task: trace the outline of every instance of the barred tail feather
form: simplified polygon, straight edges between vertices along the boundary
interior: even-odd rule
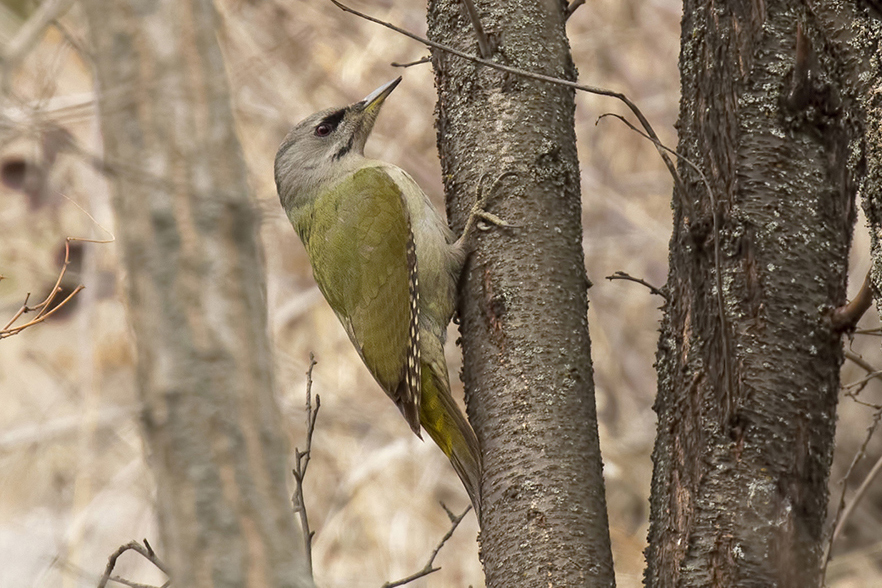
[[[439,366],[423,363],[421,372],[422,394],[420,409],[420,422],[429,435],[448,457],[454,469],[460,478],[468,494],[479,521],[481,501],[480,492],[481,470],[481,457],[476,435],[450,394],[445,365]],[[437,368],[444,369],[443,375],[438,375]]]

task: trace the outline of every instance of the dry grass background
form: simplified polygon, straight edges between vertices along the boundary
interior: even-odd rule
[[[281,211],[271,179],[275,148],[290,125],[319,108],[352,102],[399,73],[405,78],[388,103],[366,150],[409,171],[443,210],[433,124],[434,88],[429,64],[398,71],[388,63],[414,60],[428,53],[421,45],[348,15],[320,0],[264,1],[218,0],[223,44],[243,148],[263,218],[261,233],[266,253],[269,313],[277,360],[279,401],[289,425],[291,444],[303,446],[305,373],[310,351],[317,356],[314,391],[323,397],[305,496],[316,535],[315,564],[319,587],[371,587],[419,569],[449,525],[439,500],[458,512],[469,502],[447,462],[431,444],[418,441],[367,373],[314,285],[304,251]],[[78,277],[87,286],[72,313],[0,343],[0,587],[93,586],[111,551],[128,540],[148,537],[161,554],[153,511],[153,483],[139,433],[132,349],[120,295],[121,275],[117,247],[90,244]],[[619,269],[661,285],[666,280],[671,181],[651,146],[611,119],[594,126],[601,112],[624,110],[608,98],[578,95],[577,129],[582,170],[584,242],[587,273],[594,283],[589,314],[617,581],[622,588],[641,585],[654,428],[655,356],[659,300],[638,285],[602,279]],[[677,68],[680,4],[672,0],[591,0],[572,16],[567,28],[582,81],[625,91],[644,111],[666,143],[674,146],[679,84]],[[33,208],[22,193],[3,188],[0,197],[0,317],[12,316],[28,291],[43,295],[58,274],[57,251],[65,236],[104,237],[99,227],[58,193],[71,197],[117,235],[127,228],[113,221],[106,184],[82,154],[67,152],[49,170],[49,203]],[[84,152],[101,153],[83,19],[75,5],[43,38],[12,77],[0,105],[0,156],[40,160],[41,135],[50,122],[68,129]],[[829,569],[831,587],[878,586],[882,580],[882,481],[858,509]],[[443,569],[413,586],[482,586],[474,517],[469,515],[435,562]],[[838,481],[872,422],[872,410],[847,399],[842,402],[831,504],[838,502]],[[425,31],[425,3],[384,0],[356,5],[413,31]],[[869,265],[864,221],[856,229],[850,291],[854,293]],[[132,555],[123,556],[118,571],[136,581],[159,584],[162,576]],[[5,44],[22,24],[21,16],[0,4],[0,42]],[[852,344],[870,363],[882,366],[877,338],[864,336]],[[876,437],[854,476],[860,480],[882,451]],[[451,376],[461,394],[459,350],[448,346]],[[873,382],[864,393],[865,401],[880,402],[880,385]],[[842,381],[856,381],[864,372],[847,363]]]

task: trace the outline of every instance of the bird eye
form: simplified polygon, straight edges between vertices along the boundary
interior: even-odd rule
[[[330,124],[324,123],[318,125],[315,129],[315,135],[319,137],[326,137],[332,132],[333,128]]]

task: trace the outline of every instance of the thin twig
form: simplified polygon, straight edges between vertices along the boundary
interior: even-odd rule
[[[874,412],[872,421],[868,428],[864,441],[855,455],[840,483],[842,487],[840,498],[836,513],[833,520],[832,531],[825,547],[824,555],[822,561],[821,578],[825,577],[826,572],[832,553],[833,544],[836,538],[836,530],[839,526],[839,522],[842,516],[846,506],[845,494],[846,495],[848,481],[857,464],[862,460],[866,453],[867,448],[882,418],[882,409]]]
[[[417,579],[424,577],[441,569],[442,568],[433,566],[434,561],[438,554],[445,544],[451,537],[462,520],[471,509],[471,505],[466,508],[461,515],[455,516],[442,502],[441,504],[451,521],[451,526],[434,549],[424,567],[420,570],[411,575],[401,579],[383,584],[381,588],[393,588],[407,584]]]
[[[855,330],[853,334],[858,335],[882,336],[882,328],[871,328],[869,329],[861,329]]]
[[[875,479],[878,474],[882,471],[882,456],[880,456],[856,492],[851,501],[845,509],[834,530],[831,540],[831,544],[835,542],[857,505],[865,495],[869,487]]]
[[[329,0],[335,5],[342,10],[374,23],[378,24],[432,48],[437,49],[481,65],[516,75],[570,88],[593,94],[611,97],[619,100],[625,104],[637,118],[647,135],[653,138],[658,151],[673,178],[678,190],[685,193],[683,183],[676,168],[671,159],[665,151],[659,148],[661,144],[653,128],[642,112],[625,94],[594,86],[584,85],[567,80],[508,66],[468,54],[446,45],[433,41],[381,20],[357,11],[343,4],[337,0]]]
[[[572,0],[567,7],[565,15],[565,20],[568,20],[577,9],[584,4],[586,0]]]
[[[489,59],[492,57],[494,51],[489,39],[485,32],[481,23],[479,15],[473,0],[462,0],[466,8],[475,30],[478,42],[479,52],[482,58]]]
[[[726,381],[728,397],[725,402],[728,419],[734,409],[734,374],[729,353],[729,335],[728,322],[725,311],[725,301],[723,295],[723,280],[722,282],[720,235],[717,205],[712,188],[707,178],[699,166],[688,158],[669,148],[663,144],[655,137],[643,132],[622,116],[614,113],[606,113],[598,117],[598,122],[608,116],[614,117],[622,122],[633,131],[653,142],[659,151],[667,151],[689,166],[698,174],[704,185],[710,201],[713,227],[714,261],[716,293],[716,298],[721,326],[721,341],[722,347],[724,375]],[[691,205],[684,190],[682,194],[681,202],[687,210],[687,214],[691,215]]]
[[[642,285],[648,288],[652,294],[660,296],[666,300],[669,300],[667,293],[642,279],[633,277],[626,273],[621,271],[617,271],[612,275],[604,278],[611,281],[618,280],[624,280],[634,282]]]
[[[849,302],[845,305],[834,309],[831,318],[834,330],[838,332],[847,331],[853,329],[864,314],[870,307],[873,301],[873,291],[870,272],[868,272],[858,294]]]
[[[130,588],[158,588],[155,586],[141,583],[128,580],[119,576],[111,576],[109,579],[110,582],[121,584]]]
[[[859,404],[875,410],[882,410],[882,406],[865,402],[857,397],[866,387],[870,381],[877,378],[882,379],[882,370],[877,369],[854,352],[846,349],[844,352],[845,357],[866,371],[867,373],[865,377],[855,382],[843,386],[844,395],[850,398],[855,402]]]
[[[308,369],[306,373],[307,378],[306,391],[306,420],[307,424],[306,447],[304,453],[295,447],[295,462],[293,472],[296,487],[292,500],[294,511],[299,514],[304,541],[307,566],[311,579],[313,576],[312,549],[312,542],[315,532],[310,530],[309,521],[304,499],[303,483],[311,457],[312,441],[317,417],[320,406],[320,396],[316,394],[314,408],[312,401],[312,377],[313,369],[317,362],[314,357],[313,353],[310,353]]]
[[[96,588],[104,588],[109,580],[120,581],[117,577],[111,578],[111,575],[119,557],[127,551],[132,550],[137,552],[150,562],[167,576],[169,576],[169,571],[167,567],[156,555],[152,548],[145,547],[135,541],[130,542],[120,546],[109,558],[105,571]],[[145,539],[145,545],[150,546]]]
[[[45,299],[32,307],[28,305],[30,293],[26,295],[23,305],[0,331],[0,339],[12,336],[47,319],[64,306],[77,294],[84,289],[84,285],[79,285],[63,300],[53,307],[52,304],[56,296],[61,290],[60,286],[70,262],[69,255],[71,241],[76,239],[69,237],[65,239],[65,257],[56,282]],[[12,326],[24,314],[37,311],[36,317],[21,325]]]
[[[10,320],[0,331],[0,340],[17,334],[28,328],[44,321],[64,306],[85,287],[81,284],[75,287],[73,291],[57,305],[53,306],[52,304],[56,296],[61,290],[61,284],[70,263],[70,242],[81,242],[101,244],[107,244],[115,241],[115,237],[112,232],[99,223],[93,216],[75,201],[61,192],[62,196],[72,203],[91,219],[97,226],[109,235],[110,239],[101,240],[76,237],[65,237],[65,254],[61,269],[54,285],[45,299],[32,307],[28,306],[28,301],[30,297],[30,292],[26,296],[23,305]],[[32,320],[17,326],[12,326],[23,314],[36,311],[37,315]]]
[[[390,63],[391,67],[406,68],[430,62],[432,60],[431,56],[427,56],[414,61],[405,63],[393,62]]]

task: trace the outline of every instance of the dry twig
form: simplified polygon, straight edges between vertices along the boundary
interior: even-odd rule
[[[389,64],[393,67],[404,68],[412,67],[413,66],[431,62],[432,59],[431,56],[426,56],[411,62],[402,63],[396,62],[392,62]]]
[[[840,481],[842,488],[836,513],[833,520],[831,533],[826,544],[822,561],[821,578],[825,577],[826,572],[832,553],[832,549],[835,541],[841,533],[845,522],[852,512],[857,501],[861,499],[869,483],[879,473],[881,458],[872,469],[868,476],[861,485],[851,503],[846,507],[846,496],[848,481],[856,466],[866,454],[867,448],[882,418],[882,407],[874,405],[875,410],[864,440],[851,462],[846,472]],[[876,369],[870,364],[855,354],[846,350],[845,356],[869,373],[865,378],[851,386],[859,385],[858,391],[849,394],[856,401],[861,402],[853,396],[865,387],[867,382],[875,378],[882,378],[882,371]]]
[[[565,16],[565,20],[568,20],[577,9],[584,4],[586,0],[573,0],[567,5]]]
[[[292,500],[294,511],[299,514],[304,541],[307,566],[311,579],[313,575],[312,552],[312,542],[315,532],[310,529],[307,511],[304,500],[303,483],[311,456],[311,450],[316,421],[320,405],[320,395],[315,395],[315,404],[313,408],[311,390],[313,381],[312,377],[313,369],[317,362],[312,353],[310,353],[306,387],[306,418],[307,424],[306,449],[302,452],[295,447],[295,462],[293,472],[296,487]]]
[[[411,575],[401,579],[383,584],[381,588],[393,588],[407,584],[417,579],[424,577],[441,569],[440,567],[434,567],[433,563],[438,554],[445,544],[452,536],[459,524],[471,509],[471,505],[466,508],[461,515],[454,515],[442,502],[441,505],[452,523],[450,528],[437,545],[431,554],[425,566],[420,570]]]
[[[105,588],[108,581],[112,581],[137,588],[145,587],[145,585],[136,583],[111,575],[119,557],[125,552],[131,550],[135,551],[141,555],[150,562],[167,576],[169,576],[169,571],[165,564],[158,558],[147,540],[143,539],[144,546],[134,540],[128,543],[120,546],[109,558],[105,571],[96,588]],[[171,585],[167,581],[163,586],[165,587]]]
[[[114,234],[98,223],[92,215],[76,202],[65,195],[61,194],[89,217],[97,226],[110,235],[110,239],[103,240],[69,237],[65,238],[65,255],[60,272],[52,289],[44,300],[33,306],[28,306],[30,292],[26,295],[23,305],[0,331],[0,340],[17,334],[26,329],[42,322],[57,312],[85,287],[81,283],[58,304],[52,305],[57,295],[61,290],[61,284],[70,263],[70,242],[78,242],[104,244],[115,242]],[[37,312],[37,316],[23,324],[13,326],[23,315],[30,312]]]
[[[482,58],[489,59],[493,56],[494,49],[489,39],[482,26],[479,15],[473,0],[462,0],[466,8],[475,30],[478,42],[479,52]]]
[[[849,331],[853,329],[863,315],[870,307],[873,301],[872,285],[870,272],[868,272],[862,285],[860,290],[853,300],[849,301],[846,305],[834,309],[831,319],[833,324],[833,329],[838,332]]]
[[[73,297],[83,289],[84,285],[79,285],[61,302],[53,306],[56,297],[61,289],[60,285],[64,277],[70,261],[70,242],[83,240],[67,236],[65,240],[65,257],[61,269],[54,285],[50,292],[44,300],[33,306],[28,305],[30,293],[27,294],[21,308],[17,311],[9,321],[0,331],[0,340],[17,334],[26,329],[42,322],[51,316],[70,301]],[[23,315],[30,312],[37,312],[36,317],[20,325],[14,325]]]
[[[617,99],[626,105],[638,120],[648,136],[654,139],[653,143],[673,178],[678,190],[684,193],[682,180],[673,162],[666,152],[660,148],[661,142],[648,120],[642,112],[625,94],[599,87],[579,84],[574,82],[505,65],[489,60],[474,56],[443,44],[432,41],[389,23],[355,10],[343,4],[337,0],[329,0],[336,6],[344,11],[385,27],[425,45],[482,65],[519,76],[558,85],[593,94],[611,97]]]
[[[660,296],[666,300],[668,300],[668,295],[661,289],[656,287],[642,279],[631,276],[625,272],[621,271],[616,271],[614,274],[605,278],[610,281],[619,280],[631,281],[642,285],[648,288],[652,294]]]

